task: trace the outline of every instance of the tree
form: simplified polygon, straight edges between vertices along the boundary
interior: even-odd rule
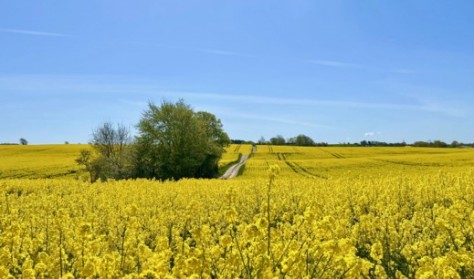
[[[19,142],[20,142],[21,145],[28,145],[28,141],[24,138],[20,138]]]
[[[418,141],[414,142],[413,146],[418,147],[435,147],[442,148],[450,146],[448,144],[444,142],[439,140],[435,140],[434,142],[428,141],[429,142],[422,141]]]
[[[308,136],[304,135],[305,134],[301,134],[297,136],[288,140],[289,144],[297,145],[298,146],[311,146],[315,145],[315,143],[313,139]]]
[[[75,160],[78,164],[83,165],[90,174],[91,182],[94,182],[99,179],[103,180],[107,180],[108,178],[119,179],[130,177],[132,174],[133,158],[133,152],[131,144],[131,138],[128,128],[118,124],[116,129],[112,123],[107,122],[93,131],[90,144],[95,152],[93,155],[90,150],[82,150],[80,156]]]
[[[414,147],[429,147],[430,145],[430,143],[425,141],[415,141],[413,144]]]
[[[439,147],[443,148],[448,147],[448,144],[440,140],[435,140],[432,144],[433,147]]]
[[[452,140],[451,146],[455,148],[463,146],[461,145],[463,144],[455,140],[453,142]]]
[[[285,145],[286,143],[286,141],[284,137],[280,135],[277,135],[277,136],[270,138],[270,143],[273,145]]]
[[[230,141],[228,136],[224,131],[221,121],[212,114],[207,112],[196,112],[182,100],[176,103],[164,102],[159,107],[150,102],[148,109],[143,114],[142,118],[137,126],[139,133],[136,144],[136,153],[135,174],[139,177],[166,179],[178,179],[186,177],[213,177],[217,172],[218,161]]]

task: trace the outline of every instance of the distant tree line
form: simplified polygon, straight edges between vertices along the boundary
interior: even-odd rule
[[[396,143],[390,143],[375,141],[365,141],[365,140],[360,142],[361,147],[362,146],[403,146],[424,147],[445,148],[451,147],[456,148],[466,146],[473,146],[473,144],[464,144],[457,141],[454,141],[450,144],[447,143],[440,140],[430,141],[416,141],[412,144],[408,144],[404,142]]]
[[[28,141],[24,138],[20,138],[19,143],[0,143],[0,145],[28,145]]]
[[[454,147],[454,148],[466,146],[474,146],[474,144],[466,144],[456,141],[451,142],[451,144],[449,144],[445,142],[438,140],[434,140],[436,141],[418,141],[414,142],[413,146],[418,147],[439,147],[443,148],[450,147]]]
[[[312,138],[308,136],[303,134],[299,134],[299,135],[285,139],[282,135],[278,135],[269,139],[268,141],[263,137],[261,137],[257,143],[257,144],[264,145],[283,145],[304,146],[327,146],[328,144],[329,143],[321,142],[315,142]]]
[[[257,142],[257,144],[264,145],[283,145],[306,146],[341,146],[364,147],[402,147],[406,146],[421,147],[448,148],[470,147],[474,147],[474,143],[463,143],[455,141],[449,144],[440,140],[430,141],[417,141],[411,144],[404,142],[395,142],[393,143],[389,142],[377,141],[363,140],[359,142],[351,143],[349,142],[333,144],[329,144],[326,142],[315,142],[311,137],[301,134],[300,135],[286,139],[281,135],[275,136],[267,140],[262,136]],[[232,140],[231,143],[241,144],[245,143],[250,144],[256,144],[252,141],[236,140]]]
[[[355,145],[366,146],[378,146],[383,147],[387,146],[398,147],[402,147],[407,146],[407,143],[405,142],[400,142],[390,143],[379,141],[374,141],[364,140],[357,144]]]
[[[252,144],[252,145],[256,143],[253,141],[246,140],[236,139],[232,139],[231,138],[230,143],[235,144]]]
[[[447,148],[473,147],[474,147],[474,143],[462,143],[457,141],[453,141],[453,142],[449,144],[440,140],[430,141],[416,141],[411,144],[404,142],[397,142],[393,143],[378,141],[372,141],[364,140],[358,143],[348,143],[330,144],[333,146],[351,146],[374,147],[402,147],[406,146],[419,147]]]
[[[137,125],[138,135],[133,138],[127,128],[122,125],[115,126],[111,123],[105,123],[94,130],[90,143],[92,150],[83,150],[76,161],[88,171],[92,182],[99,180],[137,178],[146,178],[164,180],[175,180],[187,177],[204,178],[214,177],[218,171],[218,162],[225,148],[230,142],[228,135],[224,132],[222,122],[209,112],[196,112],[182,100],[176,103],[164,102],[159,107],[151,102]]]

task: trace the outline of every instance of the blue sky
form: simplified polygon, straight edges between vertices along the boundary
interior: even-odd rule
[[[474,142],[473,116],[474,112],[474,1],[327,1],[305,0],[280,1],[258,0],[214,1],[206,0],[168,1],[148,0],[126,1],[107,0],[61,1],[0,1],[0,142],[16,142],[23,136],[32,144],[88,141],[92,130],[105,121],[121,123],[133,129],[149,102],[175,101],[182,98],[196,110],[207,110],[220,118],[231,138],[257,140],[262,136],[267,139],[278,134],[288,137],[303,133],[318,141],[331,142],[358,142],[365,139],[394,142],[400,141],[431,140]]]

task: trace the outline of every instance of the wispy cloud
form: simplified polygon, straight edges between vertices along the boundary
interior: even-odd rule
[[[367,67],[363,65],[351,63],[344,62],[331,60],[308,60],[307,62],[312,64],[316,64],[322,66],[332,67],[343,68],[353,68],[366,69]]]
[[[381,135],[383,133],[379,132],[366,132],[365,134],[364,132],[364,137],[367,138],[371,138],[377,135]]]
[[[318,128],[333,129],[333,127],[325,125],[312,122],[301,121],[281,118],[275,117],[271,117],[253,114],[248,114],[228,112],[221,112],[220,115],[223,115],[231,117],[236,118],[251,120],[255,120],[273,122],[283,124],[295,125],[300,126],[315,128]]]
[[[340,109],[349,109],[365,111],[374,110],[413,111],[435,113],[464,118],[471,109],[461,104],[448,102],[441,99],[435,100],[424,98],[412,98],[411,103],[382,103],[345,100],[336,100],[309,98],[296,98],[263,96],[256,94],[244,95],[240,94],[214,93],[190,91],[166,90],[154,81],[141,79],[137,80],[129,79],[119,76],[86,76],[22,75],[0,76],[0,90],[14,92],[47,92],[51,93],[80,92],[94,94],[119,94],[123,96],[135,95],[139,94],[146,98],[150,96],[159,96],[163,98],[183,98],[191,100],[211,100],[236,104],[259,104],[268,106],[325,107]]]
[[[196,98],[217,99],[226,100],[238,103],[250,103],[266,105],[299,106],[329,107],[338,109],[371,110],[415,111],[433,113],[437,113],[457,117],[465,117],[468,111],[463,105],[447,103],[442,101],[437,102],[425,100],[420,100],[412,104],[392,103],[380,103],[370,102],[331,100],[314,99],[304,98],[295,98],[273,97],[253,95],[233,95],[212,93],[194,92],[168,92],[164,91],[163,94],[168,94],[172,96],[178,95],[183,97]]]
[[[413,74],[417,72],[415,70],[407,69],[394,69],[396,70],[392,70],[391,72],[401,74]]]
[[[233,51],[220,49],[208,48],[187,47],[183,46],[178,46],[159,43],[148,42],[136,41],[131,41],[126,43],[141,46],[154,47],[172,49],[177,50],[188,51],[205,53],[226,56],[240,56],[245,57],[250,55]]]
[[[223,99],[238,102],[262,104],[269,105],[283,105],[306,106],[316,106],[340,108],[359,109],[397,110],[427,111],[434,112],[439,112],[451,114],[458,109],[450,109],[432,104],[422,103],[424,104],[410,104],[384,103],[374,103],[366,102],[325,100],[301,98],[291,98],[273,97],[250,95],[231,95],[211,93],[189,92],[173,92],[172,95],[180,94],[181,96],[200,97],[210,99]]]
[[[466,117],[469,111],[473,112],[471,108],[463,109],[465,106],[461,104],[458,100],[446,99],[437,97],[429,96],[416,96],[412,93],[412,98],[419,103],[421,107],[423,107],[426,111],[437,112],[441,112],[445,114],[450,116],[461,117]],[[450,96],[447,93],[446,96]]]
[[[25,35],[41,36],[58,37],[72,37],[71,35],[59,33],[48,32],[32,30],[16,29],[4,28],[0,28],[0,32],[7,33],[11,33]]]
[[[310,59],[305,62],[308,63],[326,67],[329,67],[345,69],[354,69],[374,71],[379,72],[383,72],[399,74],[412,74],[416,73],[416,71],[409,69],[404,68],[392,69],[385,69],[361,64],[344,62],[340,61],[330,60],[314,60]]]
[[[215,49],[197,49],[199,48],[193,50],[197,51],[206,52],[212,54],[222,55],[237,56],[248,56],[244,54],[231,51]]]

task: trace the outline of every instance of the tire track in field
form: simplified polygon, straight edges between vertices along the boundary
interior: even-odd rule
[[[234,149],[234,153],[238,153],[241,147],[240,143],[239,145],[236,145]]]
[[[325,150],[321,148],[318,148],[322,151],[329,154],[334,157],[338,159],[342,159],[346,158],[342,155],[338,153],[335,153],[334,151],[334,153],[327,150]]]
[[[411,166],[430,167],[438,167],[442,165],[438,163],[430,163],[414,162],[398,161],[382,159],[372,159],[375,161],[387,163],[392,164],[402,165],[407,166]]]
[[[316,174],[309,171],[308,170],[297,163],[288,161],[286,157],[287,154],[283,153],[278,153],[277,156],[283,158],[283,161],[296,173],[300,175],[309,177],[314,178],[324,179],[328,179],[328,177],[323,175]]]

